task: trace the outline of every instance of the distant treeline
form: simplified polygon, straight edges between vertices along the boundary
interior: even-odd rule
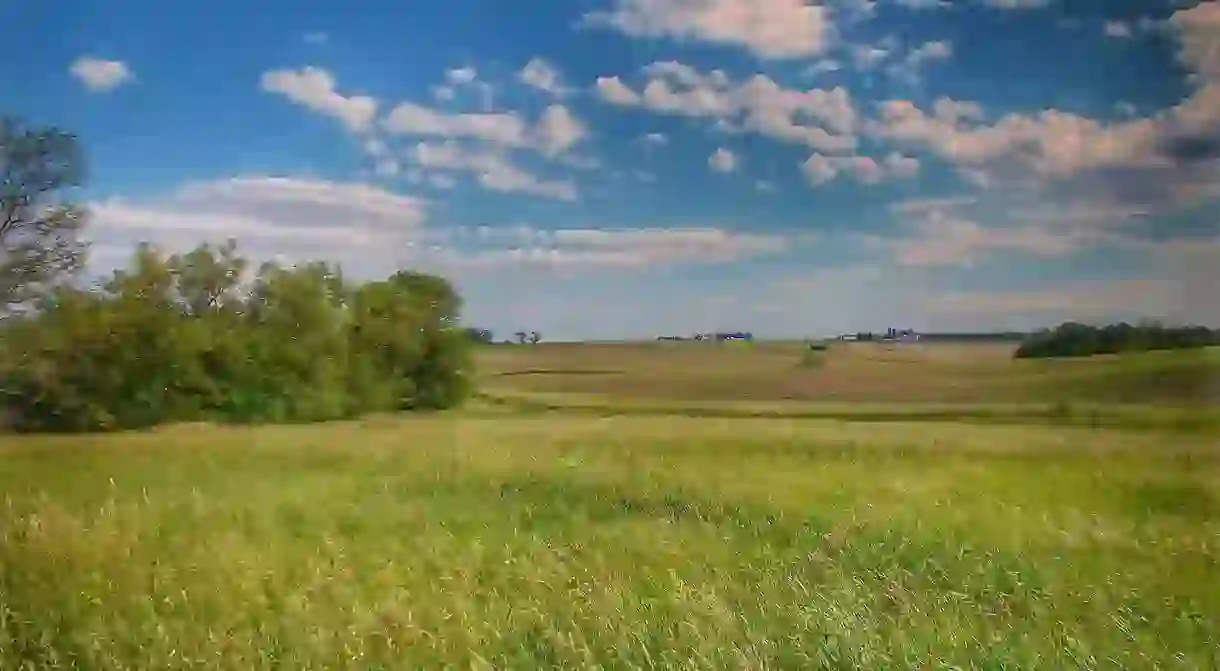
[[[1015,352],[1016,358],[1047,358],[1076,357],[1126,352],[1196,348],[1220,344],[1220,330],[1214,330],[1201,326],[1166,326],[1156,323],[1133,325],[1124,322],[1100,327],[1073,322],[1066,322],[1052,329],[1044,330],[1029,337]]]

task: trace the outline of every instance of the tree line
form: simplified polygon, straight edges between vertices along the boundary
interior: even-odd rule
[[[290,267],[269,263],[256,267],[238,252],[237,243],[202,244],[188,253],[171,255],[146,245],[137,249],[128,267],[91,286],[79,281],[87,248],[80,238],[87,214],[65,196],[83,177],[83,153],[76,137],[57,128],[37,128],[13,119],[0,120],[0,295],[0,397],[5,425],[18,431],[85,431],[136,428],[177,421],[283,422],[328,420],[382,411],[448,408],[461,402],[472,388],[470,338],[460,327],[461,298],[445,278],[404,270],[377,281],[356,282],[344,276],[340,267],[320,262]]]
[[[1194,348],[1220,345],[1220,331],[1201,326],[1168,326],[1153,322],[1134,325],[1124,322],[1098,327],[1075,322],[1066,322],[1056,327],[1036,333],[1020,345],[1013,355],[1017,358],[1047,358],[1076,357],[1127,352]]]

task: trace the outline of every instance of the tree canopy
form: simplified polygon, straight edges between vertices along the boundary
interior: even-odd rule
[[[56,128],[36,128],[14,118],[0,118],[0,317],[25,308],[70,277],[83,264],[85,246],[78,236],[84,221],[83,211],[66,199],[66,190],[81,183],[84,176],[84,154],[75,136]]]
[[[231,243],[217,246],[205,244],[186,254],[168,256],[149,246],[139,248],[129,268],[115,272],[102,286],[90,289],[60,288],[44,301],[37,313],[9,323],[4,332],[0,379],[8,396],[9,422],[18,430],[101,430],[143,427],[170,421],[286,422],[337,419],[371,412],[447,408],[461,402],[469,389],[469,337],[456,326],[461,300],[445,279],[402,271],[385,280],[358,283],[345,280],[338,268],[320,262],[290,268],[268,263],[243,282],[248,263]]]
[[[0,292],[5,320],[0,323],[0,396],[5,424],[19,431],[86,431],[145,427],[164,422],[203,420],[246,422],[316,421],[383,411],[448,408],[462,401],[470,388],[470,339],[459,326],[462,300],[447,279],[404,269],[379,281],[352,282],[335,266],[319,262],[290,267],[269,263],[258,266],[238,253],[236,242],[202,244],[188,253],[169,255],[148,245],[137,248],[129,265],[90,288],[74,281],[87,247],[78,237],[86,222],[85,213],[63,195],[83,178],[83,154],[75,137],[55,128],[35,128],[8,118],[0,123]]]

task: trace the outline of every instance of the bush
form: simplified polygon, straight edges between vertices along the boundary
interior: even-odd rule
[[[1037,333],[1020,345],[1014,354],[1015,358],[1052,358],[1090,356],[1098,354],[1112,354],[1121,352],[1197,348],[1220,344],[1220,333],[1201,326],[1168,327],[1155,323],[1146,323],[1135,326],[1125,323],[1112,324],[1101,328],[1073,322],[1066,322],[1055,328]]]
[[[290,268],[264,264],[248,286],[240,281],[247,266],[232,243],[217,248],[205,244],[187,255],[166,257],[143,246],[128,270],[118,272],[102,286],[92,290],[61,289],[44,301],[34,315],[11,322],[4,330],[0,380],[8,402],[4,414],[9,425],[19,431],[81,431],[137,428],[175,421],[277,422],[326,420],[382,411],[449,408],[462,402],[470,390],[470,340],[458,326],[460,298],[444,278],[402,271],[383,281],[355,284],[345,281],[339,269],[322,263]]]

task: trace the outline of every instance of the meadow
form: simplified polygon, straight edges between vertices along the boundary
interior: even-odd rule
[[[110,436],[0,438],[0,668],[413,669],[417,668],[902,669],[1220,668],[1220,460],[1215,401],[1217,352],[1139,354],[1071,361],[1016,361],[994,346],[839,347],[811,360],[800,345],[556,345],[488,347],[480,351],[481,395],[462,411],[310,425],[250,427],[183,425]]]

